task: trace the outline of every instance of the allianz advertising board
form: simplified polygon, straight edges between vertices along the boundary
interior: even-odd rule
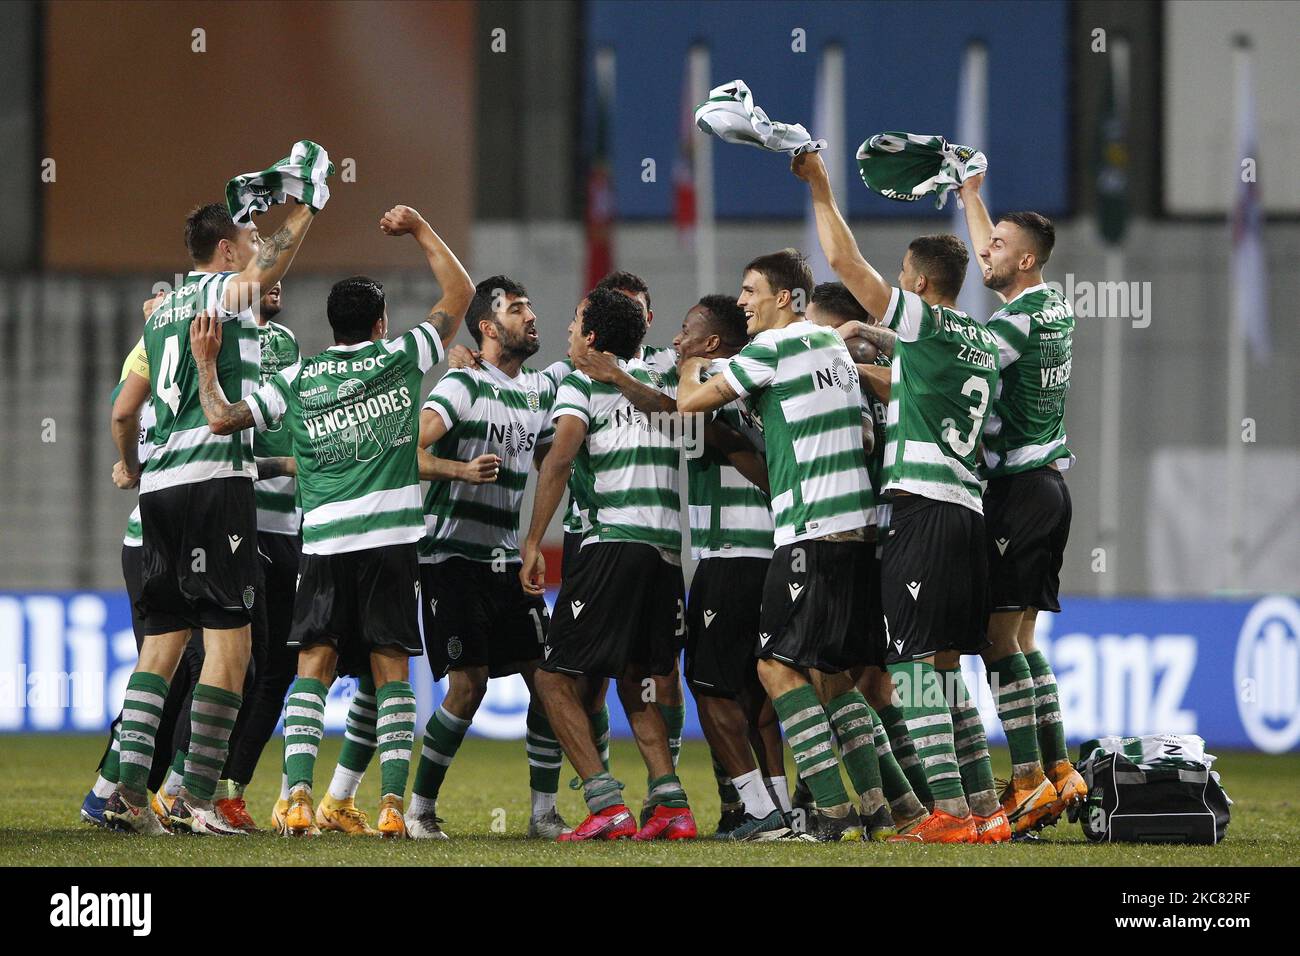
[[[1055,669],[1065,726],[1072,743],[1108,734],[1136,735],[1153,733],[1200,734],[1211,749],[1243,748],[1281,754],[1300,746],[1300,602],[1281,595],[1248,600],[1066,600],[1061,615],[1040,614],[1037,640]],[[115,716],[136,656],[127,599],[123,592],[0,593],[0,732],[86,733],[104,731]],[[528,693],[520,677],[494,680],[471,731],[482,736],[509,739],[524,737]],[[965,660],[967,686],[976,694],[991,742],[1003,739],[991,696],[977,657]],[[435,709],[445,690],[418,657],[411,668],[422,722]],[[340,680],[332,690],[327,711],[327,730],[341,732],[354,681]],[[611,705],[612,732],[630,735],[620,707]],[[689,693],[686,736],[701,736]]]

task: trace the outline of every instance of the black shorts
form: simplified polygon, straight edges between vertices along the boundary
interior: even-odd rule
[[[254,635],[262,627],[268,649],[279,649],[286,646],[291,631],[301,553],[301,540],[298,535],[258,532],[259,563],[262,576],[262,599],[259,603],[261,611],[254,609]]]
[[[733,699],[754,690],[758,683],[754,647],[759,631],[761,601],[770,560],[757,557],[711,557],[698,562],[692,579],[687,608],[687,635],[685,659],[685,676],[694,693]]]
[[[867,595],[863,585],[868,551],[873,545],[858,541],[830,541],[815,539],[795,542],[776,548],[765,580],[756,655],[761,659],[774,659],[798,668],[813,668],[833,674],[878,661],[879,654],[873,655],[867,636]]]
[[[130,604],[131,617],[137,652],[141,649],[142,641],[144,636],[143,623],[137,604],[142,584],[142,546],[131,546],[123,544],[121,554],[121,560],[124,582]]]
[[[429,663],[435,679],[440,679],[452,668],[487,666],[492,679],[520,672],[521,663],[540,659],[550,620],[544,597],[526,594],[519,580],[519,563],[508,563],[498,572],[491,564],[462,558],[451,558],[437,563],[421,563],[420,570],[423,598],[423,630]]]
[[[1059,574],[1071,524],[1072,506],[1068,486],[1055,468],[1043,467],[1034,470],[989,481],[983,496],[992,611],[1011,611],[1031,608],[1058,613]]]
[[[561,579],[575,571],[582,553],[581,543],[584,537],[583,533],[566,531],[563,536],[562,555],[562,561],[560,571]]]
[[[252,479],[235,477],[184,484],[139,495],[143,540],[142,551],[141,590],[137,602],[145,635],[195,628],[231,629],[249,625],[259,591],[255,497]]]
[[[602,542],[584,546],[582,557],[562,582],[545,646],[543,670],[573,675],[619,678],[629,674],[666,676],[672,673],[685,638],[684,584],[680,565],[665,559],[658,547],[638,542]]]
[[[862,627],[867,643],[867,659],[863,663],[872,666],[883,667],[885,663],[887,642],[885,620],[881,592],[881,561],[878,542],[873,541],[867,543],[863,559],[863,587],[865,598],[862,604],[863,621]]]
[[[339,656],[337,672],[344,677],[370,673],[370,653],[381,648],[393,648],[411,657],[423,654],[418,624],[420,585],[416,544],[410,543],[328,555],[302,554],[289,646],[304,648],[323,643],[332,644]]]
[[[911,495],[899,495],[894,498],[891,524],[882,556],[881,587],[887,638],[886,663],[916,660],[948,649],[972,655],[987,648],[988,574],[983,517],[965,506]]]

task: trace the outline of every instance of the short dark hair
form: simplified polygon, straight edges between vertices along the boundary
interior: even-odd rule
[[[703,308],[708,315],[711,330],[720,336],[722,343],[727,346],[737,348],[742,347],[748,342],[747,324],[743,309],[738,305],[734,297],[721,294],[709,294],[700,298],[698,306]]]
[[[744,272],[754,271],[764,276],[774,294],[782,290],[790,291],[793,298],[795,290],[802,290],[803,294],[802,304],[805,308],[812,295],[814,283],[812,272],[805,258],[797,249],[787,248],[776,252],[760,256],[754,259],[744,267]]]
[[[385,296],[382,284],[366,276],[354,276],[336,282],[328,295],[327,316],[338,344],[353,344],[369,340],[376,322],[383,317],[385,309]]]
[[[640,293],[645,295],[647,311],[651,309],[651,300],[647,283],[640,277],[630,272],[616,270],[608,274],[599,281],[594,288],[611,290],[634,295]]]
[[[215,254],[219,242],[224,239],[232,241],[237,238],[238,231],[226,206],[222,203],[212,203],[194,208],[187,217],[185,227],[185,243],[192,262],[196,265],[210,261]]]
[[[582,333],[587,334],[594,333],[593,349],[610,352],[622,359],[629,360],[634,356],[644,337],[646,330],[644,315],[638,303],[621,293],[611,289],[598,287],[588,293],[586,306],[582,313]]]
[[[835,316],[843,321],[857,320],[866,323],[872,323],[872,317],[841,281],[819,283],[814,289],[809,303],[818,305],[819,311],[823,311]]]
[[[1030,211],[1017,211],[1000,216],[998,222],[1009,222],[1028,232],[1039,268],[1047,263],[1053,250],[1055,241],[1055,228],[1051,220],[1041,214]]]
[[[494,308],[495,299],[498,294],[516,297],[527,297],[527,291],[522,284],[504,275],[495,275],[479,282],[475,287],[475,294],[467,310],[466,324],[470,333],[477,345],[482,346],[482,333],[478,323],[484,319],[491,318]]]
[[[938,234],[915,238],[908,246],[916,271],[924,276],[938,294],[947,297],[955,297],[960,291],[965,280],[969,258],[965,244],[953,234]]]

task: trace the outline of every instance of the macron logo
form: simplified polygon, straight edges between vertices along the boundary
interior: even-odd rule
[[[717,612],[709,610],[703,611],[703,616],[706,628],[710,626],[716,616]]]
[[[893,641],[897,653],[901,655],[903,650],[903,641]]]
[[[811,344],[809,336],[801,336],[801,340],[806,348],[811,348]]]
[[[234,554],[242,543],[242,537],[237,535],[227,535],[232,554],[233,552]]]
[[[761,632],[759,634],[761,646],[766,646],[766,645],[770,639],[770,634]]]
[[[999,551],[1000,555],[1005,555],[1005,552],[1009,544],[1009,539],[1005,538],[1001,538],[994,541]]]
[[[571,609],[573,618],[576,620],[585,606],[585,602],[571,601]]]
[[[792,602],[796,600],[802,591],[804,586],[799,584],[789,583],[788,586]]]
[[[919,581],[914,581],[907,584],[906,587],[908,591],[915,600],[918,598],[919,590],[921,585]]]
[[[151,893],[80,893],[78,886],[73,885],[68,893],[56,893],[51,898],[50,925],[56,927],[129,927],[137,937],[150,935],[151,929]]]

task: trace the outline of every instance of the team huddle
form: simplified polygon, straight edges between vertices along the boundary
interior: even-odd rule
[[[1053,672],[1033,640],[1037,612],[1057,612],[1058,577],[1071,520],[1064,418],[1074,321],[1069,303],[1041,278],[1055,239],[1051,222],[1032,212],[990,220],[974,175],[961,186],[971,246],[1002,307],[984,323],[956,308],[970,255],[956,235],[921,236],[909,244],[893,284],[865,260],[837,207],[819,154],[797,156],[791,171],[810,186],[820,244],[839,281],[819,284],[795,249],[757,256],[743,270],[739,295],[707,294],[686,312],[671,349],[643,344],[654,317],[648,284],[630,272],[612,272],[579,301],[568,329],[568,358],[538,371],[524,364],[540,349],[537,314],[522,282],[502,274],[475,283],[427,220],[406,205],[391,208],[378,223],[385,234],[415,239],[442,291],[425,322],[390,339],[383,287],[360,275],[334,284],[326,307],[335,345],[306,358],[280,314],[282,281],[318,210],[298,204],[270,238],[215,203],[190,213],[185,238],[194,267],[181,286],[145,302],[145,326],[114,394],[115,483],[140,490],[121,553],[140,657],[81,818],[128,833],[238,835],[258,830],[243,796],[276,725],[284,719],[282,783],[271,824],[286,837],[333,831],[395,838],[446,839],[438,796],[492,678],[521,674],[530,694],[525,745],[531,801],[528,836],[555,841],[689,839],[700,834],[677,769],[688,686],[711,753],[722,809],[714,837],[738,841],[1000,842],[1027,837],[1080,808],[1087,791],[1067,755]],[[983,723],[959,668],[962,654],[981,655],[1012,756],[1011,780],[994,781]],[[628,807],[608,756],[611,681],[646,768],[646,797],[637,814]],[[328,692],[338,676],[356,677],[342,750],[325,793],[314,788]],[[448,689],[419,735],[409,666],[421,654]],[[548,610],[543,535],[563,508],[565,535],[559,594]],[[555,804],[565,757],[576,773],[589,816],[571,828]],[[382,795],[373,827],[355,795],[377,752]],[[696,566],[688,595],[682,572],[683,516]],[[520,535],[526,483],[537,472],[530,524]],[[444,360],[451,366],[426,395],[423,378]],[[787,748],[798,772],[793,787],[784,774]],[[464,323],[475,346],[452,344]]]

